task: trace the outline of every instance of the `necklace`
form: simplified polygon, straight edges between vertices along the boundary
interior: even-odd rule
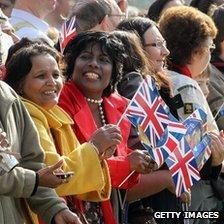
[[[104,125],[102,126],[106,125],[106,122],[103,109],[102,105],[103,99],[102,98],[99,100],[97,100],[89,98],[86,97],[86,100],[91,103],[98,104],[99,111],[102,124]]]

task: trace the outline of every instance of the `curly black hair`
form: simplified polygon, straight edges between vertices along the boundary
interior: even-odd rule
[[[96,32],[88,31],[79,34],[73,39],[69,42],[64,51],[66,68],[65,67],[64,75],[67,80],[71,80],[76,60],[82,51],[91,46],[98,44],[100,45],[102,51],[108,55],[112,62],[112,72],[111,79],[109,84],[103,92],[103,96],[108,96],[115,91],[116,87],[118,83],[122,78],[123,68],[122,64],[126,56],[124,47],[121,41],[113,35],[109,33],[105,32]]]

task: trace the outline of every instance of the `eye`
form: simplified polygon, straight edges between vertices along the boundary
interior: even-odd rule
[[[56,80],[57,79],[61,76],[60,73],[54,73],[53,76]]]
[[[39,74],[34,78],[43,79],[45,78],[45,74]]]
[[[84,60],[89,60],[91,57],[91,55],[87,53],[83,53],[81,54],[80,54],[79,58],[83,59]]]
[[[101,62],[107,63],[111,63],[111,61],[109,57],[107,56],[101,56],[100,59]]]

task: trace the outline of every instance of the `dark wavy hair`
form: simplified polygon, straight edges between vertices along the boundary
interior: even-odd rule
[[[159,19],[162,11],[166,4],[170,2],[171,1],[173,0],[157,0],[149,7],[147,15],[148,18],[152,19],[152,20],[157,22]]]
[[[169,59],[171,63],[178,64],[176,65],[184,66],[190,62],[192,55],[193,51],[203,52],[204,47],[204,43],[208,37],[216,38],[217,30],[214,23],[211,18],[207,15],[196,9],[192,7],[184,6],[178,6],[167,9],[161,17],[159,21],[159,27],[161,32],[163,36],[167,42],[167,46],[170,51]]]
[[[59,63],[61,58],[57,51],[46,45],[42,43],[34,43],[30,42],[30,43],[26,41],[25,43],[30,44],[32,44],[28,46],[22,47],[16,51],[11,56],[6,65],[6,75],[4,81],[9,85],[20,95],[21,91],[21,87],[26,76],[28,75],[32,68],[32,58],[36,56],[49,54],[50,55],[56,60],[59,65]]]
[[[121,41],[113,35],[109,33],[105,32],[96,32],[89,31],[78,34],[73,40],[71,40],[64,51],[65,58],[64,58],[66,66],[64,73],[64,75],[69,81],[72,77],[76,59],[80,55],[82,51],[89,47],[99,44],[103,53],[104,51],[109,57],[112,62],[112,72],[111,79],[109,84],[103,92],[103,96],[108,96],[115,91],[116,87],[118,83],[122,78],[122,70],[123,66],[122,65],[124,60],[126,56],[124,47]]]

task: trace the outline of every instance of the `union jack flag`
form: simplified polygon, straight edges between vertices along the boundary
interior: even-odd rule
[[[166,128],[169,123],[169,116],[165,110],[163,106],[163,101],[158,92],[154,82],[151,77],[147,77],[141,84],[138,90],[137,90],[126,111],[126,116],[131,122],[136,127],[140,126],[143,131],[149,139],[150,143],[154,149],[157,145],[158,141],[162,136]]]
[[[171,172],[173,181],[174,181],[176,189],[176,194],[178,198],[183,192],[188,191],[189,188],[194,184],[200,180],[200,175],[198,170],[197,169],[197,165],[192,151],[184,137],[180,142],[180,147],[177,147],[169,156],[165,161]]]
[[[141,132],[140,136],[142,145],[145,147],[151,157],[156,163],[158,167],[159,168],[164,162],[171,152],[178,146],[180,141],[184,136],[186,132],[186,129],[184,125],[176,120],[171,114],[169,114],[170,120],[170,121],[163,135],[160,139],[157,147],[153,149],[150,145],[149,141],[148,141],[146,136],[144,136]]]
[[[59,41],[61,53],[63,53],[64,50],[70,40],[74,38],[77,34],[76,29],[76,17],[74,16],[64,22],[61,28],[59,35]]]
[[[211,150],[210,148],[212,140],[211,136],[210,136],[207,134],[205,134],[202,138],[201,142],[196,146],[194,147],[193,152],[194,156],[196,160],[197,166],[199,171],[201,170],[203,166],[209,158],[211,155]]]

